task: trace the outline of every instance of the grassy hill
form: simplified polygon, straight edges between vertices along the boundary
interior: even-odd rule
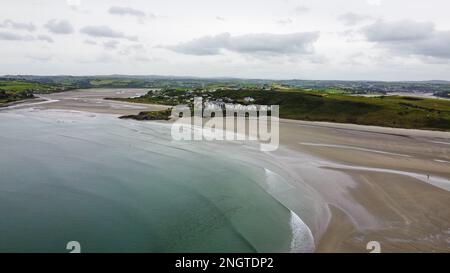
[[[12,102],[27,99],[35,97],[33,94],[40,93],[40,94],[58,92],[69,90],[71,88],[57,85],[49,85],[40,83],[36,83],[24,81],[10,80],[0,80],[0,106],[3,104]]]
[[[241,99],[245,97],[253,97],[256,104],[275,105],[280,105],[280,117],[282,118],[317,121],[324,121],[393,127],[427,129],[442,130],[446,130],[450,131],[450,100],[426,99],[412,97],[396,96],[365,97],[342,94],[315,92],[280,92],[274,91],[260,92],[232,91],[234,92],[219,93],[215,96],[226,96],[235,99]]]
[[[282,89],[274,91],[250,90],[218,90],[214,92],[197,91],[187,95],[186,91],[170,89],[157,95],[150,93],[143,97],[124,100],[133,102],[163,104],[167,105],[186,104],[190,97],[199,96],[207,97],[211,100],[227,98],[235,103],[245,104],[244,97],[251,97],[255,99],[254,103],[262,105],[280,105],[280,118],[315,121],[323,121],[392,127],[439,130],[450,131],[450,100],[428,99],[400,96],[389,96],[371,97],[353,96],[336,92],[304,91],[297,89]]]

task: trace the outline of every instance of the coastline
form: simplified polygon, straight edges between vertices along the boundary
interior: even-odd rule
[[[21,101],[9,106],[1,107],[0,111],[6,111],[12,109],[22,109],[32,107],[38,109],[55,109],[81,111],[95,113],[99,113],[119,115],[132,115],[141,112],[159,111],[166,110],[169,106],[149,104],[128,103],[120,101],[103,100],[107,97],[126,97],[142,95],[145,91],[145,89],[134,89],[80,89],[63,92],[54,93],[42,95],[35,95],[38,97],[29,101]]]
[[[449,252],[450,239],[450,193],[427,182],[425,176],[450,178],[450,132],[392,128],[338,123],[302,121],[280,119],[280,143],[283,148],[271,154],[281,168],[287,171],[293,179],[292,184],[305,183],[320,195],[327,204],[330,212],[329,219],[323,219],[316,223],[307,223],[316,238],[316,252],[368,252],[365,248],[365,243],[372,240],[380,241],[384,252]],[[103,109],[96,107],[79,107],[72,105],[38,105],[39,109],[61,109],[119,115],[121,111],[137,111],[128,107],[127,103],[120,103],[126,109]],[[423,179],[382,170],[384,169],[423,174]],[[355,166],[367,169],[350,169],[336,166],[336,164]],[[377,168],[382,171],[375,172],[369,168]]]
[[[19,100],[0,104],[0,110],[5,109],[10,109],[15,106],[22,106],[27,105],[30,103],[36,103],[46,101],[37,97],[33,98],[31,98],[27,99]]]
[[[299,126],[305,126],[325,128],[336,129],[349,130],[382,134],[398,136],[411,137],[431,137],[444,138],[449,140],[449,146],[450,144],[450,132],[434,130],[418,129],[414,129],[391,127],[387,127],[371,125],[364,125],[348,123],[337,123],[322,121],[308,121],[288,119],[280,118],[280,124],[286,123],[289,124],[295,124]]]

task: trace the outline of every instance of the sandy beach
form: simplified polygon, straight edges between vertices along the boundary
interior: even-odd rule
[[[345,124],[337,124],[283,120],[280,127],[281,143],[294,150],[316,156],[338,164],[326,168],[347,174],[353,184],[349,185],[346,181],[333,180],[332,176],[326,177],[318,176],[304,179],[322,195],[330,206],[332,215],[327,231],[318,244],[317,252],[367,252],[366,243],[370,241],[379,241],[384,252],[450,252],[450,193],[446,190],[432,185],[428,182],[437,176],[450,184],[450,133],[441,132],[397,129]],[[345,166],[361,168],[352,169]]]
[[[343,124],[280,120],[280,144],[283,149],[270,153],[280,167],[289,171],[293,180],[305,182],[321,196],[328,205],[331,214],[326,223],[319,223],[314,227],[310,227],[316,239],[316,252],[369,252],[365,245],[370,241],[379,241],[383,252],[450,252],[450,157],[450,133],[429,131],[399,129]],[[42,96],[48,102],[31,106],[40,109],[61,109],[120,115],[135,114],[140,111],[166,110],[166,106],[134,104],[106,101],[102,97],[128,97],[141,94],[139,90],[130,90],[121,92],[113,90],[88,90],[86,91],[74,91]],[[25,104],[19,107],[32,107]],[[284,153],[289,150],[289,157]]]

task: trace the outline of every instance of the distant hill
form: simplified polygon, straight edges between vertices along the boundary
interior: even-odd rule
[[[7,75],[0,77],[0,79],[20,80],[46,84],[57,84],[79,88],[93,88],[98,87],[121,88],[140,88],[163,87],[187,87],[194,88],[217,83],[233,85],[240,85],[244,86],[249,84],[256,85],[269,85],[274,84],[289,87],[317,90],[335,88],[343,90],[347,92],[364,94],[371,93],[408,92],[431,93],[441,93],[450,92],[450,81],[439,80],[421,81],[401,81],[395,82],[373,81],[346,81],[324,80],[300,80],[296,79],[288,80],[250,79],[229,78],[225,77],[219,78],[205,78],[185,76],[131,75],[103,75],[81,76],[60,75],[56,76],[20,75]]]

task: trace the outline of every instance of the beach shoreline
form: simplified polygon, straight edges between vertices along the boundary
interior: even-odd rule
[[[373,240],[379,241],[384,252],[450,252],[450,192],[428,183],[427,179],[438,177],[448,181],[450,177],[450,132],[418,130],[323,122],[303,121],[280,119],[280,145],[289,151],[289,157],[282,148],[271,154],[280,166],[292,175],[294,184],[299,181],[304,182],[317,192],[327,204],[330,212],[329,219],[322,219],[322,223],[315,223],[316,227],[309,225],[316,239],[316,252],[367,252],[366,243]],[[167,109],[167,106],[140,105],[117,102],[100,107],[75,105],[77,98],[71,98],[64,103],[49,103],[35,106],[39,109],[57,109],[120,115],[142,110],[133,107],[148,107],[149,111]],[[357,166],[361,169],[346,168],[342,166]],[[416,177],[403,173],[415,173]],[[126,96],[130,94],[119,94]]]

